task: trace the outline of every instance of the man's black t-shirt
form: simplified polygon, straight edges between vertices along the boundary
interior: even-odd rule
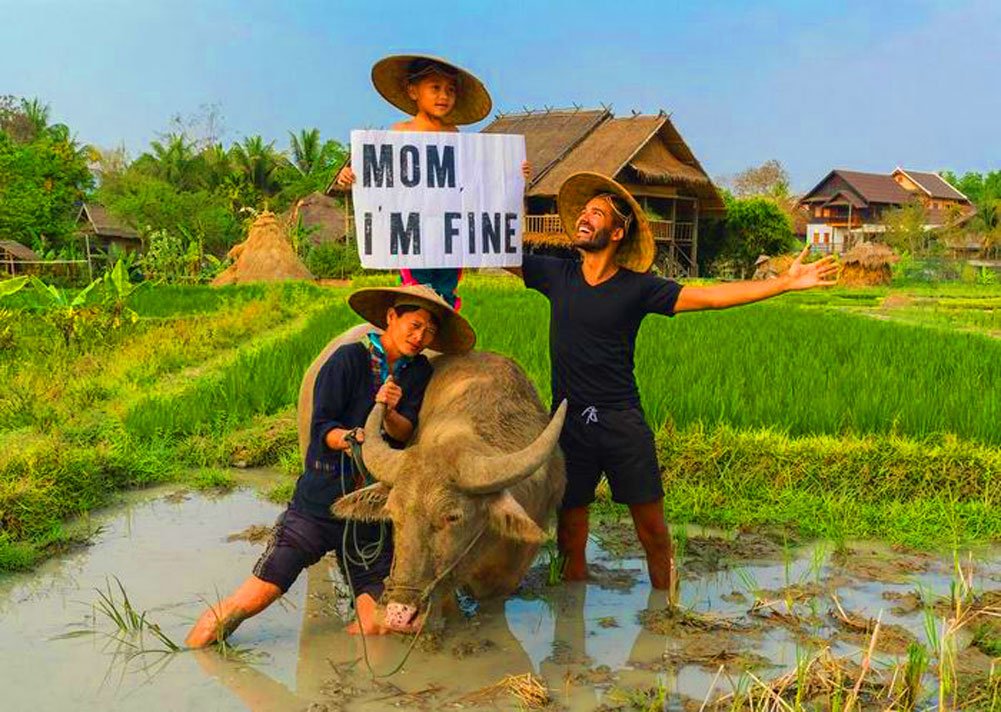
[[[551,304],[550,343],[553,405],[565,398],[573,405],[619,408],[639,407],[640,399],[634,375],[635,340],[642,320],[649,313],[672,316],[681,287],[677,282],[649,274],[641,274],[622,268],[611,278],[595,287],[586,283],[580,261],[525,254],[522,267],[525,285],[547,296]]]

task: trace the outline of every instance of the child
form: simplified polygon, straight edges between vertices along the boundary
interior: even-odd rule
[[[386,100],[412,117],[392,125],[393,131],[436,132],[458,132],[457,126],[475,123],[488,116],[493,103],[483,83],[470,73],[439,58],[419,55],[399,55],[385,58],[376,63],[372,70],[372,80],[376,89]],[[462,269],[444,269],[402,269],[401,276],[404,285],[428,284],[457,310],[461,307],[461,301],[456,292]],[[345,188],[355,182],[355,173],[347,164],[338,173],[335,183]],[[522,172],[527,181],[532,170],[527,160],[522,166]]]

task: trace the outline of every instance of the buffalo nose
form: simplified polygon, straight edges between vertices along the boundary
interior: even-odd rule
[[[385,622],[388,627],[395,630],[407,630],[417,611],[416,607],[398,603],[390,603],[386,605]]]

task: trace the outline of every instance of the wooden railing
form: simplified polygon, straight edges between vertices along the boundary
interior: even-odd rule
[[[662,241],[673,241],[677,243],[689,244],[693,242],[694,232],[694,223],[688,222],[677,222],[657,220],[651,220],[650,224],[655,240]],[[524,233],[560,234],[564,232],[563,226],[558,214],[544,214],[542,215],[526,215],[524,219]]]
[[[693,242],[694,230],[694,223],[651,220],[650,223],[655,240],[660,241],[673,241],[680,244],[689,244]]]
[[[544,214],[542,215],[526,215],[524,219],[524,232],[528,233],[559,234],[564,232],[561,220],[559,214]]]

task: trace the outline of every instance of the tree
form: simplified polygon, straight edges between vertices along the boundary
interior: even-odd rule
[[[759,197],[768,197],[778,201],[785,201],[790,196],[790,185],[788,173],[779,161],[773,159],[764,162],[759,166],[748,168],[736,174],[729,181],[734,195],[738,198]]]
[[[95,182],[88,166],[90,147],[78,144],[71,136],[69,127],[62,124],[48,125],[48,108],[35,100],[29,101],[6,97],[0,99],[0,234],[32,246],[41,251],[70,249],[68,239],[74,232],[79,203]]]
[[[169,134],[164,142],[158,141],[151,141],[152,154],[146,154],[152,159],[149,163],[150,171],[156,176],[170,183],[181,190],[194,190],[204,186],[201,156],[196,152],[194,143],[183,134]]]
[[[961,177],[957,177],[952,171],[942,171],[940,174],[944,180],[968,197],[973,204],[978,206],[995,203],[1001,199],[1001,170],[983,174],[975,172],[967,172]]]
[[[321,144],[320,133],[318,129],[314,128],[309,130],[303,129],[297,135],[289,131],[290,141],[290,148],[292,155],[292,162],[303,175],[309,175],[315,170],[320,168],[323,147]]]
[[[230,152],[236,171],[246,183],[264,196],[274,195],[280,188],[276,173],[286,159],[274,150],[274,142],[266,143],[260,135],[249,137],[245,137],[242,143],[235,143]]]
[[[908,204],[884,213],[882,220],[885,227],[884,239],[887,244],[898,251],[905,251],[912,255],[922,254],[928,248],[928,232],[925,227],[927,220],[924,206],[920,201],[916,200]]]
[[[744,277],[752,272],[755,261],[761,254],[776,255],[788,252],[797,247],[790,219],[773,200],[759,197],[751,198],[736,198],[724,193],[727,211],[723,227],[723,240],[719,255],[720,259],[736,261]]]

